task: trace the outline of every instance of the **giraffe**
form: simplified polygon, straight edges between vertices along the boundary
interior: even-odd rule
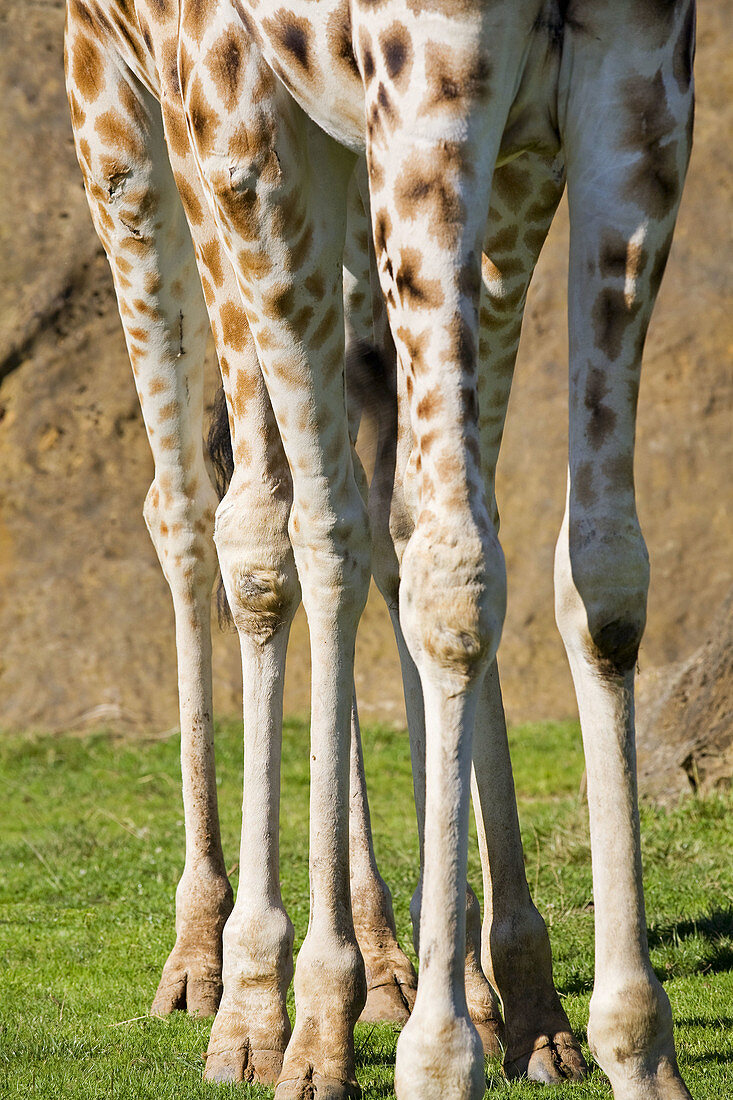
[[[497,802],[486,795],[504,768],[495,656],[505,599],[502,558],[482,480],[484,431],[498,448],[503,420],[500,401],[479,426],[477,361],[481,290],[480,257],[491,188],[503,176],[513,205],[529,191],[550,214],[566,175],[571,205],[571,419],[568,503],[556,559],[557,616],[576,682],[588,764],[598,948],[589,1037],[619,1096],[688,1096],[676,1068],[668,1003],[650,969],[645,936],[633,767],[633,665],[644,622],[647,561],[633,502],[633,424],[643,339],[669,246],[690,144],[692,5],[525,4],[413,3],[290,5],[276,10],[221,3],[212,14],[199,1],[183,0],[175,66],[199,171],[233,269],[293,478],[289,530],[316,653],[337,673],[328,682],[314,669],[311,921],[296,973],[296,1025],[280,1075],[277,1096],[354,1094],[352,1026],[365,992],[349,912],[345,854],[351,665],[355,628],[365,592],[367,524],[351,457],[342,383],[343,331],[339,278],[351,153],[366,152],[376,255],[410,423],[411,443],[399,486],[412,531],[402,530],[396,608],[408,674],[419,677],[425,724],[425,871],[420,923],[421,984],[413,1013],[399,1041],[396,1084],[398,1096],[479,1096],[483,1090],[480,1045],[468,1015],[463,982],[466,817],[473,720],[482,713],[490,736],[473,750],[476,785],[489,859],[501,848],[488,825],[513,833],[505,785]],[[498,985],[512,904],[500,915],[493,873],[487,957]],[[501,264],[487,267],[484,282],[503,288],[515,257],[507,225]],[[513,325],[508,323],[506,354],[493,362],[506,390],[513,366]],[[137,16],[148,40],[166,3]],[[522,248],[539,252],[543,230],[531,223]],[[508,314],[521,315],[522,287],[502,302]],[[540,152],[542,187],[524,159]],[[282,596],[282,574],[267,595]]]
[[[293,478],[292,543],[312,632],[333,644],[331,663],[341,672],[326,685],[314,676],[311,923],[295,974],[296,1023],[276,1092],[281,1100],[312,1090],[342,1096],[354,1094],[349,1008],[332,997],[351,978],[354,1020],[363,993],[348,918],[348,884],[339,860],[344,848],[347,705],[353,638],[365,592],[368,526],[350,458],[340,369],[343,339],[337,268],[343,250],[345,198],[354,155],[366,155],[375,254],[409,409],[412,442],[401,488],[413,525],[401,554],[397,605],[400,629],[420,681],[425,717],[425,819],[423,897],[419,921],[421,977],[415,1007],[398,1041],[397,1095],[477,1097],[483,1092],[481,1046],[467,1010],[464,986],[466,829],[473,728],[483,693],[485,711],[498,696],[494,664],[506,599],[503,561],[482,478],[477,391],[482,249],[495,167],[534,151],[559,160],[570,202],[570,433],[567,507],[556,555],[556,615],[576,684],[587,762],[597,930],[596,975],[589,1030],[592,1047],[619,1097],[688,1097],[677,1068],[668,1001],[650,966],[645,928],[633,749],[633,670],[645,619],[649,564],[632,493],[634,424],[643,341],[669,248],[691,144],[693,15],[692,3],[479,3],[474,0],[266,5],[222,2],[213,14],[194,0],[181,0],[178,70],[191,139],[207,195],[236,274]],[[330,307],[330,332],[296,323],[315,269]],[[514,183],[519,194],[535,182],[519,163]],[[252,276],[265,256],[270,266],[264,279]]]
[[[238,492],[250,514],[264,507],[263,545],[269,539],[272,553],[280,553],[292,580],[286,625],[274,653],[281,663],[289,625],[300,598],[286,532],[291,490],[290,476],[246,321],[238,332],[234,276],[205,209],[195,166],[187,146],[182,113],[173,100],[166,117],[167,150],[159,101],[160,72],[139,28],[133,5],[71,2],[67,10],[66,77],[76,145],[93,220],[111,264],[122,322],[155,466],[155,476],[143,512],[173,598],[177,642],[186,859],[176,894],[176,943],[166,964],[150,1011],[157,1016],[185,1007],[193,1014],[215,1015],[222,994],[222,932],[234,906],[219,833],[212,721],[210,603],[217,567],[213,539],[214,513],[218,502],[203,449],[203,358],[211,311],[215,332],[224,336],[220,358],[231,406],[236,409]],[[414,1000],[416,978],[411,964],[397,943],[390,891],[378,871],[374,855],[357,716],[354,703],[351,755],[351,862],[357,933],[368,976],[368,997],[363,1019],[403,1022]],[[282,681],[273,685],[255,669],[263,625],[254,623],[255,654],[245,658],[246,734],[272,740],[273,763],[265,776],[273,821],[277,819]],[[251,870],[286,929],[277,1033],[267,1038],[280,1052],[249,1065],[240,1053],[237,1073],[275,1078],[290,1027],[283,1002],[292,963],[292,929],[281,905],[276,857],[273,865]],[[251,853],[243,835],[242,868],[251,867]],[[257,724],[272,700],[275,710],[267,721]],[[260,617],[271,624],[274,611],[266,607]],[[243,917],[235,910],[234,925]]]
[[[290,478],[245,321],[238,333],[232,323],[236,294],[227,260],[212,235],[187,147],[174,83],[164,119],[170,161],[164,156],[156,110],[159,83],[175,75],[172,66],[160,69],[129,10],[117,4],[105,15],[98,6],[70,5],[67,32],[67,82],[78,151],[94,219],[111,263],[140,398],[156,463],[156,477],[146,507],[146,517],[174,596],[179,642],[187,860],[177,897],[177,942],[164,970],[152,1011],[158,1015],[186,1005],[194,1012],[213,1013],[221,993],[220,931],[232,904],[218,836],[210,720],[208,601],[213,570],[209,566],[193,604],[197,627],[187,638],[184,623],[191,592],[180,588],[183,550],[204,561],[209,515],[182,529],[179,513],[197,509],[197,496],[208,481],[191,474],[201,435],[200,373],[201,331],[192,349],[184,348],[183,329],[202,314],[180,205],[170,184],[171,171],[184,202],[228,391],[232,422],[238,422],[237,466],[249,485],[255,471],[276,498],[268,497],[264,507],[270,540],[276,527],[281,553],[286,555]],[[351,890],[357,935],[368,974],[368,1000],[361,1019],[405,1020],[414,999],[414,972],[396,943],[390,895],[374,863],[356,713],[352,713],[350,843]],[[502,986],[507,1020],[506,1064],[508,1073],[548,1080],[583,1071],[583,1063],[554,989],[546,929],[530,902],[523,957],[536,1003],[507,1006],[508,983]],[[261,989],[254,1009],[239,995],[226,996],[210,1049],[207,1077],[274,1079],[290,1031],[283,1003],[291,966],[289,932],[276,965],[276,1003],[264,1014]],[[367,225],[356,191],[345,275],[350,341],[360,355],[374,358]],[[478,902],[469,890],[465,980],[470,1013],[487,1053],[498,1054],[504,1028],[493,991],[482,972]],[[277,1050],[261,1050],[244,1024],[257,1013],[263,1018],[258,1030]],[[512,874],[526,886],[515,814]],[[277,787],[277,738],[268,761],[270,799]],[[349,401],[352,439],[358,431],[360,400]],[[252,838],[243,833],[242,868],[249,866]],[[190,714],[190,694],[203,701],[204,715]],[[241,983],[241,959],[229,966],[232,983]],[[183,386],[186,401],[168,400],[170,389]],[[263,500],[249,496],[246,514],[263,508]],[[424,782],[415,785],[421,821]],[[255,711],[270,703],[266,692],[251,705]],[[259,981],[272,1001],[272,975]],[[175,247],[162,248],[161,229],[171,236]],[[143,299],[133,277],[144,271]],[[505,771],[513,798],[504,731]],[[272,609],[259,608],[259,617],[272,622]],[[490,404],[502,404],[503,381]],[[181,499],[171,501],[171,475]],[[235,911],[230,939],[242,919]],[[421,701],[412,722],[420,724]],[[157,220],[142,222],[152,209]],[[179,542],[170,548],[171,532]],[[424,770],[417,754],[416,771]]]
[[[190,474],[201,436],[200,382],[202,329],[189,349],[183,346],[184,310],[187,340],[194,305],[202,314],[192,275],[192,259],[176,201],[166,177],[153,105],[138,85],[129,58],[141,63],[147,84],[155,87],[156,77],[134,21],[122,7],[111,8],[108,17],[79,5],[69,11],[67,82],[78,149],[94,220],[112,264],[123,323],[158,472],[145,511],[173,595],[178,627],[183,742],[182,751],[187,848],[186,866],[177,894],[177,942],[164,970],[151,1011],[160,1015],[186,1005],[194,1013],[213,1014],[221,996],[221,929],[233,905],[219,840],[210,710],[208,602],[213,571],[210,558],[194,600],[192,637],[184,633],[191,593],[181,586],[182,550],[203,563],[213,506],[207,478]],[[396,943],[390,895],[374,863],[356,715],[352,717],[351,879],[360,946],[367,964],[369,996],[361,1019],[404,1020],[414,999],[415,973]],[[196,260],[203,274],[207,303],[213,309],[217,285],[224,289],[215,323],[227,326],[233,295],[223,276],[227,264],[208,228],[196,230],[205,216],[196,201],[197,179],[184,143],[175,142],[177,119],[167,119],[173,135],[173,169],[198,241]],[[253,457],[241,444],[237,456],[241,467],[265,472],[265,481],[280,485],[280,536],[288,538],[283,521],[288,505],[289,478],[264,391],[257,394],[249,420],[239,420],[244,440],[263,438],[263,449]],[[472,1018],[481,1031],[487,1053],[499,1053],[498,1036],[502,1024],[492,992],[480,969],[477,918],[474,899],[474,938],[467,962],[467,980],[473,991]],[[241,376],[238,387],[261,386],[250,340],[239,348],[226,344],[221,361]],[[138,222],[149,204],[159,202],[166,199],[163,215],[169,232],[177,228],[176,248],[161,249],[159,225],[143,235]],[[349,312],[357,331],[371,325],[371,306],[355,278]],[[109,140],[121,117],[109,109],[120,101],[131,123],[121,143]],[[188,529],[181,526],[179,512],[202,509],[197,494],[209,499],[207,515],[189,517]],[[246,1067],[238,1050],[234,1072],[271,1076],[266,1066]],[[145,266],[144,300],[130,277],[134,266]],[[176,389],[185,391],[187,401],[167,400]],[[171,501],[170,477],[181,498]],[[354,233],[363,238],[367,225],[359,223]],[[143,177],[135,190],[125,179]],[[121,209],[119,189],[124,184],[125,209]],[[175,303],[161,276],[169,278]],[[93,164],[91,143],[101,159]],[[288,962],[282,960],[286,987]],[[230,399],[238,407],[237,387]],[[109,93],[99,102],[102,85]],[[154,436],[162,433],[162,450]],[[178,544],[168,546],[171,532]]]
[[[177,942],[163,973],[151,1011],[162,1015],[185,1005],[194,1013],[213,1014],[221,995],[221,930],[233,905],[219,840],[211,734],[208,602],[214,567],[205,558],[213,505],[208,480],[200,470],[202,310],[192,278],[193,262],[178,206],[167,179],[153,107],[128,63],[132,55],[142,66],[147,85],[156,85],[143,42],[136,40],[136,23],[123,8],[110,8],[109,18],[79,6],[71,7],[67,78],[77,144],[95,224],[112,263],[120,309],[157,470],[146,507],[146,517],[174,597],[178,631],[183,742],[182,753],[187,848],[186,865],[177,894]],[[369,996],[362,1019],[404,1019],[414,999],[415,973],[396,943],[390,896],[374,861],[355,714],[351,778],[351,874],[360,946],[367,963]],[[196,201],[197,180],[184,144],[175,144],[177,119],[167,119],[174,146],[173,169],[198,240],[196,260],[203,274],[207,304],[213,309],[217,283],[224,289],[215,324],[228,325],[233,295],[222,274],[227,262],[207,228],[195,230],[205,216]],[[250,418],[239,423],[245,440],[263,438],[262,450],[253,457],[239,446],[239,466],[265,472],[265,479],[281,486],[280,535],[287,538],[283,520],[287,506],[289,478],[264,392],[258,392]],[[481,1031],[487,1053],[498,1053],[500,1022],[494,997],[481,972],[474,898],[474,941],[468,955],[466,976],[473,993],[472,1018]],[[241,347],[224,346],[223,367],[232,369],[242,388],[259,385],[259,367],[248,338]],[[180,581],[186,555],[205,565],[192,594]],[[132,124],[121,143],[109,140],[121,118],[109,104],[121,103]],[[145,233],[140,228],[148,207],[164,200],[163,218]],[[356,279],[350,306],[352,325],[358,321],[357,296],[362,313],[366,298]],[[267,1067],[243,1065],[240,1048],[235,1072],[272,1076]],[[166,250],[161,247],[160,224],[176,234]],[[134,280],[135,268],[144,268],[143,299]],[[200,326],[190,341],[190,321],[197,318]],[[194,511],[182,526],[180,512]],[[230,400],[237,408],[238,392],[236,385]],[[176,390],[186,392],[186,401],[178,401]],[[100,160],[93,164],[91,141]],[[186,621],[195,616],[187,637]],[[102,85],[109,93],[99,102]]]

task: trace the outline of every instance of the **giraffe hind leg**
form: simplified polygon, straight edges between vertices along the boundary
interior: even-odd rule
[[[356,935],[365,965],[367,984],[367,1001],[360,1018],[361,1022],[389,1022],[401,1024],[407,1020],[415,1000],[417,979],[413,966],[398,942],[390,890],[379,871],[374,851],[356,698],[352,706],[350,766],[350,803],[349,854],[352,907]],[[370,422],[370,429],[378,449],[385,430],[384,417],[391,419],[395,411],[395,396],[381,372],[387,368],[389,351],[385,351],[385,318],[379,313],[379,301],[373,302],[370,257],[370,228],[360,192],[360,168],[352,176],[348,197],[347,235],[344,256],[344,308],[345,312],[347,408],[352,441],[354,445],[363,413]],[[367,496],[365,478],[363,492]]]
[[[212,535],[217,498],[206,469],[202,444],[204,351],[208,325],[188,229],[165,149],[160,107],[111,47],[102,53],[98,80],[105,92],[80,110],[70,86],[75,141],[92,216],[112,269],[122,322],[155,466],[155,476],[145,502],[144,516],[172,595],[175,618],[181,729],[181,756],[187,856],[176,894],[176,943],[166,963],[151,1011],[162,1015],[181,1008],[200,1015],[214,1015],[221,995],[222,930],[233,903],[220,842],[214,761],[211,686],[210,600],[217,567]],[[73,70],[76,50],[84,50],[86,28],[77,24],[77,7],[70,7],[66,42],[69,71]]]
[[[234,19],[229,28],[241,44],[243,81],[256,80],[259,91],[255,110],[244,96],[233,119],[223,118],[213,153],[191,95],[198,77],[214,63],[217,44],[198,43],[186,35],[184,17],[182,41],[193,62],[182,87],[196,157],[236,275],[294,485],[289,530],[310,631],[312,657],[310,887],[310,924],[295,967],[296,1020],[277,1085],[277,1100],[292,1100],[316,1093],[336,1099],[357,1096],[353,1027],[367,998],[364,968],[353,928],[348,868],[349,760],[355,635],[368,590],[369,562],[366,510],[354,476],[344,397],[344,337],[341,265],[345,224],[343,200],[354,161],[304,117],[270,74]],[[244,123],[251,141],[245,157],[238,135]],[[318,188],[307,187],[303,181],[318,179]]]
[[[486,674],[477,713],[473,750],[473,800],[482,865],[485,910],[481,952],[483,968],[500,995],[504,1012],[504,1067],[508,1078],[523,1077],[546,1083],[583,1077],[587,1068],[554,985],[550,944],[545,923],[532,900],[526,878],[497,661]],[[479,381],[479,415],[482,465],[490,510],[498,530],[499,519],[495,496],[495,472],[503,433],[528,285],[565,184],[562,154],[531,152],[495,170],[487,231],[484,242]]]

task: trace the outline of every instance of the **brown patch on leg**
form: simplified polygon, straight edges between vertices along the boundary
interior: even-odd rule
[[[608,395],[609,391],[604,372],[597,368],[589,368],[584,397],[585,407],[590,414],[586,428],[589,442],[595,450],[599,449],[614,429],[617,419],[617,413],[608,405],[604,404],[604,398]]]
[[[219,37],[206,58],[206,66],[216,89],[228,111],[234,110],[242,92],[243,70],[247,46],[241,36],[228,29]]]
[[[679,196],[680,181],[677,163],[677,122],[669,109],[661,69],[652,77],[633,76],[625,80],[622,87],[621,98],[627,118],[620,148],[640,152],[640,158],[630,170],[623,192],[624,197],[636,203],[651,217],[662,219],[673,210]]]
[[[79,33],[73,40],[71,67],[71,80],[85,101],[89,103],[95,102],[105,85],[104,66],[101,54],[95,43],[89,38]]]
[[[616,360],[620,355],[624,336],[628,327],[634,319],[639,309],[639,302],[628,304],[623,289],[604,288],[599,294],[594,304],[592,314],[594,326],[596,346],[607,355],[610,360]]]

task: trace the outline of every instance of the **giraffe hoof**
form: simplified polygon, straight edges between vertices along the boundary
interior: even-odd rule
[[[471,1015],[472,1020],[481,1040],[485,1057],[497,1057],[501,1056],[502,1050],[501,1037],[503,1033],[503,1021],[492,1018],[484,1020],[476,1019]]]
[[[225,874],[200,872],[195,875],[184,870],[176,892],[176,941],[166,961],[150,1011],[152,1016],[166,1016],[177,1010],[201,1017],[216,1016],[222,995],[222,932],[233,905],[232,889]]]
[[[254,1007],[241,1001],[236,1005],[225,997],[212,1028],[205,1060],[204,1080],[212,1082],[255,1083],[275,1085],[282,1070],[284,1054],[290,1035],[290,1025],[283,996],[274,997],[268,1006],[261,996],[255,999],[259,1003]],[[254,1020],[259,1022],[256,1028],[252,1026]]]
[[[379,1022],[399,1024],[404,1024],[409,1017],[415,1002],[416,992],[416,985],[403,982],[395,975],[392,980],[384,984],[373,986],[368,989],[366,1004],[359,1018],[359,1023],[374,1023]]]
[[[417,977],[410,961],[395,941],[391,950],[379,955],[375,962],[366,952],[364,956],[367,984],[367,1000],[359,1019],[363,1023],[372,1023],[381,1022],[399,1024],[404,1024],[411,1014],[415,1001],[417,989]]]
[[[197,973],[193,966],[189,969],[176,969],[166,964],[157,989],[150,1011],[150,1015],[162,1017],[169,1015],[176,1010],[185,1011],[192,1015],[203,1017],[215,1016],[222,996],[222,981],[220,975],[207,975],[201,972]]]
[[[404,1024],[411,1014],[415,1001],[417,989],[417,976],[410,960],[397,942],[393,926],[382,927],[364,922],[357,929],[357,936],[364,963],[367,988],[367,1000],[358,1021],[365,1023],[374,1023],[378,1022]]]
[[[500,1057],[502,1053],[504,1034],[504,1024],[497,999],[492,988],[480,968],[467,965],[465,974],[466,998],[470,1017],[481,1039],[484,1055],[488,1057]]]
[[[569,1031],[549,1036],[538,1036],[531,1051],[518,1057],[505,1059],[504,1068],[508,1080],[514,1080],[524,1077],[535,1082],[547,1084],[555,1084],[564,1080],[583,1080],[587,1074],[587,1066],[581,1050],[574,1037]]]
[[[244,1045],[232,1050],[208,1052],[206,1056],[206,1066],[203,1080],[214,1083],[258,1083],[268,1085],[275,1084],[281,1072],[284,1052],[276,1050],[253,1050],[247,1041]]]
[[[359,1086],[355,1080],[343,1081],[319,1074],[309,1066],[300,1077],[279,1082],[276,1088],[274,1100],[323,1100],[360,1100],[362,1094]]]

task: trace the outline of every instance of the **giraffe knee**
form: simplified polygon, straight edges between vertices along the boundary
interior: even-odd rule
[[[454,534],[447,534],[442,544],[422,539],[419,526],[404,553],[400,591],[400,610],[405,636],[416,663],[465,680],[471,680],[483,672],[498,648],[506,606],[506,577],[503,554],[492,527],[481,537],[456,539]]]
[[[235,471],[234,479],[217,512],[214,536],[225,590],[233,620],[240,634],[261,642],[266,641],[291,622],[300,601],[300,591],[287,528],[288,509],[271,498],[267,500],[251,495],[240,485]]]
[[[120,241],[131,238],[141,241],[153,237],[160,213],[161,191],[159,182],[154,179],[151,165],[146,162],[135,163],[130,158],[107,158],[87,184],[91,196],[95,199],[104,230]]]
[[[216,496],[206,476],[198,478],[191,477],[191,492],[174,492],[154,479],[143,506],[144,519],[168,584],[176,592],[179,588],[200,590],[210,594],[217,572],[217,562],[213,536]]]
[[[589,627],[591,640],[589,648],[592,658],[597,665],[609,674],[622,674],[635,667],[645,624],[645,616],[623,614],[609,618],[609,612],[599,618],[608,620],[600,626],[594,623],[595,630]],[[612,617],[615,610],[611,608],[610,613]]]
[[[646,604],[649,581],[649,561],[645,543],[636,519],[625,524],[618,516],[608,522],[589,528],[587,522],[565,524],[557,547],[555,577],[557,622],[567,649],[578,652],[595,667],[600,674],[611,677],[625,674],[635,665],[646,622]]]
[[[261,641],[267,641],[284,626],[290,623],[299,603],[299,590],[294,567],[277,569],[261,567],[241,562],[229,567],[224,582],[234,622],[239,632]]]
[[[228,233],[248,241],[251,247],[260,235],[258,193],[263,185],[267,186],[270,202],[283,188],[284,182],[280,160],[275,149],[274,135],[256,128],[251,128],[238,135],[248,155],[233,151],[229,154],[199,150],[199,165],[218,213]],[[197,140],[196,120],[192,122],[194,139]]]
[[[295,504],[291,513],[289,527],[303,586],[303,601],[310,622],[350,624],[356,628],[366,603],[371,575],[371,531],[365,503],[352,481],[353,487],[341,505],[337,519],[325,508],[303,508]]]

